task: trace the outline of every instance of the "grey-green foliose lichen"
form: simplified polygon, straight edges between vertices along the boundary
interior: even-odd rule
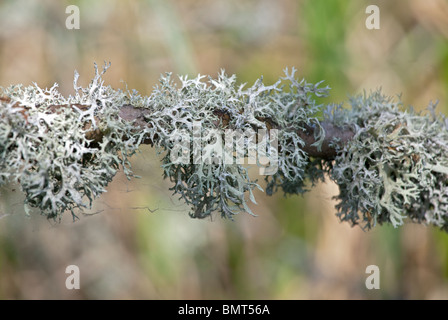
[[[216,80],[209,77],[208,81],[202,81],[205,75],[192,79],[181,77],[179,88],[169,74],[161,78],[159,86],[154,89],[149,101],[152,111],[147,117],[151,137],[158,136],[157,145],[167,152],[162,161],[165,174],[174,184],[172,190],[192,206],[191,216],[201,218],[209,216],[214,211],[220,211],[223,217],[229,217],[242,211],[251,212],[247,202],[255,202],[252,191],[255,187],[261,189],[256,180],[252,180],[249,176],[247,168],[235,160],[230,163],[219,161],[212,163],[192,161],[188,163],[179,163],[172,160],[173,151],[177,152],[176,139],[183,136],[182,132],[194,132],[194,123],[200,123],[200,134],[202,142],[210,143],[212,131],[218,128],[242,132],[249,132],[256,130],[268,130],[274,127],[281,128],[278,138],[278,143],[281,147],[278,156],[278,169],[274,174],[267,176],[268,190],[276,189],[279,185],[286,192],[296,192],[302,188],[309,160],[306,152],[302,151],[303,141],[297,133],[308,125],[316,126],[316,146],[322,144],[323,132],[315,115],[319,109],[312,97],[327,95],[328,88],[319,89],[319,84],[310,84],[304,81],[298,82],[294,77],[295,69],[290,73],[286,70],[286,76],[273,85],[265,86],[260,78],[251,88],[244,89],[244,85],[237,86],[235,75],[229,77],[222,71]],[[248,157],[249,149],[248,142],[244,141],[244,156]],[[288,83],[288,91],[283,87]]]
[[[358,96],[351,99],[351,109],[347,110],[336,108],[331,116],[336,122],[354,125],[356,134],[352,140],[340,150],[330,173],[332,178],[338,185],[340,189],[338,209],[338,216],[343,220],[369,228],[379,223],[390,222],[394,227],[403,224],[405,217],[420,223],[432,224],[448,231],[448,122],[446,118],[435,114],[433,104],[429,106],[429,112],[425,114],[415,112],[412,108],[401,110],[401,103],[383,95],[379,92],[375,92],[368,96]]]
[[[137,92],[116,90],[104,85],[101,74],[95,66],[96,76],[85,89],[77,85],[78,74],[74,80],[75,95],[65,98],[57,90],[57,85],[43,90],[36,85],[30,87],[14,86],[2,90],[0,97],[0,185],[12,182],[19,183],[25,195],[25,208],[34,207],[49,218],[59,219],[67,209],[76,218],[76,210],[90,207],[94,199],[99,196],[121,167],[129,178],[133,176],[129,160],[142,143],[151,143],[159,150],[165,177],[173,183],[172,191],[191,206],[190,216],[200,218],[208,217],[215,211],[228,218],[242,211],[251,212],[249,202],[255,203],[253,189],[262,189],[257,180],[250,177],[247,166],[237,161],[237,153],[230,152],[231,163],[221,161],[224,156],[215,154],[217,138],[227,130],[235,132],[255,132],[259,130],[277,129],[278,148],[274,150],[274,144],[268,144],[269,153],[276,154],[276,170],[265,177],[267,194],[272,194],[280,188],[285,194],[300,194],[306,191],[306,183],[312,184],[328,175],[339,187],[337,210],[339,218],[368,229],[379,223],[389,222],[396,226],[401,225],[405,219],[438,226],[448,231],[448,120],[431,112],[425,114],[402,109],[399,103],[378,93],[351,98],[351,108],[345,109],[340,106],[322,106],[315,99],[327,95],[330,88],[296,80],[294,69],[273,85],[265,86],[260,78],[252,87],[237,84],[236,77],[221,72],[216,79],[199,76],[195,78],[180,77],[175,82],[169,74],[164,75],[150,96],[142,97]],[[340,130],[350,130],[350,140],[340,144],[337,137],[328,137],[325,128],[329,125]],[[308,143],[318,150],[331,139],[334,156],[310,156]],[[201,140],[196,149],[213,156],[214,161],[199,161],[195,151],[195,129]],[[243,157],[251,157],[250,136],[242,136]]]
[[[60,218],[62,213],[68,210],[76,217],[75,209],[90,207],[94,199],[103,192],[121,165],[128,176],[132,175],[128,159],[136,152],[146,131],[135,131],[132,123],[124,121],[118,115],[120,105],[129,103],[130,95],[103,85],[101,77],[107,67],[100,74],[95,64],[96,75],[87,88],[82,88],[77,85],[78,75],[75,75],[74,85],[76,94],[67,98],[63,97],[57,90],[57,84],[49,89],[41,89],[37,85],[26,87],[19,85],[3,89],[1,96],[6,97],[1,103],[0,114],[0,185],[10,182],[18,183],[25,195],[25,209],[28,213],[32,207],[38,208],[40,212],[50,218]],[[97,143],[91,143],[87,133],[93,130],[101,130],[103,139]]]

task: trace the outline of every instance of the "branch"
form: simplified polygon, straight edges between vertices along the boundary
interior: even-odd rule
[[[337,146],[342,146],[348,143],[353,138],[354,133],[350,126],[337,126],[328,121],[322,121],[320,124],[325,132],[325,136],[320,150],[316,145],[316,136],[315,127],[305,126],[305,130],[299,129],[295,130],[298,135],[304,142],[303,149],[309,156],[323,159],[324,160],[333,160],[337,154]],[[148,122],[144,119],[150,116],[149,110],[135,107],[131,105],[125,105],[120,108],[119,114],[122,119],[132,122],[141,129],[148,128]],[[257,118],[258,121],[264,122],[267,127],[270,127],[272,123],[272,119],[268,118]],[[144,143],[153,145],[155,142],[148,138]],[[224,119],[224,115],[220,114],[220,123],[222,123]],[[276,125],[275,128],[281,131],[285,129]],[[102,137],[98,135],[95,140],[99,141]],[[337,140],[337,143],[331,143]],[[230,119],[226,119],[227,123]]]
[[[303,149],[309,156],[326,160],[333,160],[337,154],[337,146],[341,147],[349,142],[353,138],[354,134],[353,130],[349,125],[337,126],[328,121],[322,121],[320,124],[325,132],[325,137],[320,149],[316,145],[316,136],[315,127],[305,125],[305,130],[297,129],[296,133],[304,141]],[[138,108],[131,105],[124,105],[119,108],[119,116],[124,120],[132,123],[142,130],[151,126],[145,119],[151,115],[149,109]],[[83,128],[87,131],[85,137],[95,143],[100,143],[103,138],[104,134],[100,129],[91,130],[91,125],[90,123]],[[61,108],[76,107],[82,110],[88,110],[90,106],[86,105],[74,104],[76,105],[51,105],[46,109],[51,113],[56,113],[60,112]],[[25,107],[15,103],[14,107],[20,109],[20,113],[26,118],[28,118]],[[266,118],[263,119],[259,118],[257,120],[264,122],[268,127],[272,123],[272,119]],[[146,138],[142,143],[145,144],[154,145],[153,139]],[[0,101],[7,103],[11,101],[8,97],[0,97]],[[285,128],[275,126],[276,129],[281,131]],[[224,115],[219,116],[222,123]],[[337,141],[336,145],[333,141]]]

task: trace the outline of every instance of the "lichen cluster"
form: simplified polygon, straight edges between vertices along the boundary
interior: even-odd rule
[[[26,87],[20,85],[3,89],[1,94],[3,98],[0,109],[0,185],[7,183],[18,183],[25,195],[25,209],[28,214],[33,207],[49,218],[59,219],[64,211],[70,211],[76,218],[76,209],[90,207],[94,198],[101,194],[117,172],[120,165],[128,176],[132,175],[128,159],[136,151],[145,132],[136,132],[130,123],[122,120],[118,115],[119,107],[129,100],[124,93],[103,85],[101,74],[95,65],[96,75],[88,87],[82,88],[77,85],[77,74],[74,83],[76,94],[67,98],[63,97],[57,90],[57,84],[49,89],[41,89],[37,85]],[[95,143],[88,139],[89,133],[95,130],[101,131],[102,141]]]
[[[278,169],[275,174],[267,176],[269,191],[280,186],[287,192],[301,188],[306,174],[305,169],[309,160],[307,154],[302,151],[303,141],[297,134],[297,130],[302,130],[307,125],[320,126],[315,116],[318,109],[311,95],[324,96],[329,88],[320,89],[317,85],[309,84],[304,81],[298,82],[294,77],[295,69],[290,73],[286,72],[286,76],[273,85],[265,86],[260,78],[251,88],[244,89],[244,85],[237,86],[235,76],[228,76],[222,71],[216,80],[211,78],[204,82],[203,75],[193,79],[181,76],[179,88],[169,74],[161,78],[160,84],[152,93],[147,107],[151,109],[151,113],[147,116],[151,138],[166,152],[162,161],[165,175],[174,183],[172,190],[192,206],[191,216],[201,218],[208,216],[214,211],[220,211],[223,217],[229,217],[243,211],[252,213],[247,204],[247,197],[254,203],[253,188],[262,188],[249,177],[248,169],[234,159],[231,164],[223,162],[221,158],[213,164],[198,160],[193,148],[189,149],[192,159],[189,164],[173,161],[173,152],[178,152],[178,139],[190,134],[191,138],[187,145],[194,145],[194,123],[200,123],[199,144],[197,149],[204,150],[212,145],[222,147],[210,138],[212,130],[220,129],[220,134],[224,134],[226,130],[243,131],[269,130],[273,128],[285,128],[279,133],[278,144],[282,146],[278,158]],[[248,157],[249,149],[246,141],[244,156]],[[319,144],[323,134],[321,129],[317,135]],[[289,86],[288,91],[283,87],[286,81]]]
[[[65,98],[57,90],[57,84],[47,90],[36,86],[13,86],[0,91],[0,186],[9,183],[19,184],[25,195],[25,209],[36,208],[49,218],[58,219],[68,210],[75,218],[77,210],[91,207],[93,200],[101,194],[120,168],[129,178],[133,176],[129,160],[143,142],[152,144],[160,153],[164,177],[173,183],[171,190],[191,207],[190,216],[198,218],[210,217],[215,210],[227,219],[243,211],[250,213],[249,202],[256,203],[253,190],[263,188],[249,173],[249,167],[241,158],[249,159],[249,165],[266,166],[255,154],[260,146],[271,156],[270,170],[265,171],[266,193],[270,195],[281,189],[286,194],[303,194],[307,186],[329,176],[339,187],[337,214],[340,219],[369,229],[378,224],[387,223],[398,226],[408,219],[416,222],[435,225],[448,231],[448,119],[434,113],[434,106],[430,104],[430,112],[422,113],[402,108],[401,103],[376,92],[350,99],[351,109],[338,105],[322,106],[315,101],[328,94],[330,88],[296,80],[294,69],[274,84],[266,86],[260,78],[253,86],[238,85],[235,76],[227,76],[223,71],[215,78],[199,76],[195,78],[181,77],[175,82],[170,74],[163,75],[150,96],[142,97],[136,92],[117,90],[103,84],[102,76],[108,65],[100,73],[95,64],[95,77],[86,88],[78,86],[78,74],[74,81],[75,95]],[[336,156],[309,156],[303,134],[312,135],[313,146],[319,150],[329,140]],[[346,143],[341,144],[337,137],[328,137],[323,123],[348,130],[355,135]],[[223,144],[229,131],[246,133],[232,137],[244,150],[226,149]],[[279,132],[264,138],[256,132]]]
[[[171,189],[193,208],[190,213],[191,217],[203,218],[210,215],[214,211],[220,211],[223,217],[229,217],[239,211],[251,212],[247,204],[246,193],[249,193],[250,199],[254,201],[252,190],[259,185],[250,179],[247,168],[237,164],[226,164],[221,161],[202,161],[204,141],[213,146],[216,141],[212,141],[212,130],[224,125],[219,115],[227,115],[227,118],[237,119],[246,116],[239,113],[244,110],[244,105],[240,91],[234,87],[235,77],[228,78],[221,74],[218,79],[212,80],[208,83],[201,81],[205,76],[199,76],[194,79],[180,78],[181,83],[179,88],[171,78],[170,73],[160,79],[160,85],[156,87],[151,96],[148,107],[152,110],[147,117],[150,129],[150,137],[164,153],[162,164],[165,178],[169,178],[174,184]],[[187,148],[187,161],[178,162],[173,152],[178,152],[179,139],[187,137]],[[245,126],[256,120],[248,117],[243,121],[235,122],[227,125]],[[200,124],[196,133],[193,127],[195,122]]]
[[[417,222],[436,225],[448,231],[448,120],[441,116],[436,116],[433,104],[429,106],[430,111],[424,114],[415,112],[412,108],[402,110],[401,103],[383,95],[379,92],[375,92],[370,95],[358,96],[351,99],[351,109],[345,110],[338,108],[333,113],[333,121],[352,125],[356,131],[354,138],[342,148],[334,164],[330,175],[340,188],[339,201],[337,206],[338,214],[342,221],[348,221],[354,224],[359,224],[368,229],[379,223],[389,222],[395,227],[403,224],[405,217]]]
[[[314,144],[318,149],[322,144],[325,134],[316,115],[321,111],[323,106],[316,103],[315,99],[328,96],[329,87],[320,88],[321,81],[315,84],[306,82],[303,78],[300,82],[294,78],[295,70],[294,68],[290,74],[285,70],[286,76],[284,80],[289,81],[288,90],[283,89],[275,95],[271,96],[267,110],[263,112],[263,116],[272,119],[281,129],[279,135],[279,142],[278,170],[274,175],[266,176],[267,185],[266,190],[269,195],[273,194],[280,187],[285,194],[300,194],[306,192],[305,183],[306,179],[309,179],[311,183],[323,177],[323,172],[320,168],[316,170],[316,168],[319,164],[312,160],[303,149],[305,143],[301,138],[298,133],[313,128],[313,134],[316,141]]]

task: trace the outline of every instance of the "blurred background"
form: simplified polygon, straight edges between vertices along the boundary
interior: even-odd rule
[[[303,197],[283,197],[282,193],[271,197],[256,193],[258,204],[251,207],[258,217],[240,213],[234,221],[222,220],[218,215],[210,220],[194,220],[188,217],[188,208],[171,195],[169,182],[164,182],[156,151],[144,146],[141,153],[133,158],[134,171],[143,178],[129,181],[119,173],[88,215],[73,223],[69,213],[59,225],[39,216],[25,217],[20,192],[0,189],[0,299],[448,299],[448,235],[434,228],[409,223],[397,229],[390,226],[380,226],[367,232],[337,220],[332,197],[338,193],[337,186],[330,182],[319,184]],[[237,74],[239,81],[251,84],[262,75],[266,84],[276,81],[285,67],[297,67],[299,76],[311,81],[323,81],[332,88],[330,97],[321,102],[345,102],[348,96],[380,88],[388,95],[402,94],[403,103],[423,111],[430,101],[440,100],[439,111],[448,114],[448,0],[357,1],[317,0],[236,0],[64,1],[0,0],[0,86],[37,83],[45,88],[58,81],[62,94],[72,94],[74,69],[81,73],[80,83],[85,86],[93,76],[93,64],[109,61],[113,64],[104,77],[107,85],[124,89],[125,83],[145,96],[150,94],[161,73],[216,75],[223,68],[230,74]],[[67,290],[65,268],[69,265],[78,265],[81,275],[81,290]],[[68,30],[65,26],[67,5],[76,4],[80,10],[80,30]],[[380,30],[368,30],[365,25],[367,5],[376,4],[380,10]],[[380,268],[380,290],[367,290],[365,284],[367,266],[374,264]]]

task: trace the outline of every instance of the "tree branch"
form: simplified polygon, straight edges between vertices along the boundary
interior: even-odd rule
[[[338,127],[328,121],[321,121],[321,125],[325,132],[325,137],[320,150],[314,145],[316,142],[314,128],[310,126],[305,126],[306,131],[296,130],[297,133],[304,142],[303,150],[309,154],[309,156],[326,160],[332,160],[336,157],[337,153],[332,141],[337,145],[341,146],[345,144],[353,138],[354,134],[353,130],[348,126],[343,127]],[[149,110],[147,109],[137,108],[131,105],[125,105],[120,108],[119,116],[125,120],[129,121],[133,121],[135,125],[141,128],[145,128],[148,124],[145,120],[145,116],[148,116]],[[257,118],[257,120],[266,123],[268,127],[272,127],[272,123],[269,118]],[[154,142],[148,139],[143,143],[152,145]],[[281,131],[283,128],[276,126],[276,129]],[[226,115],[220,114],[218,115],[222,118]],[[228,123],[228,118],[224,120]],[[101,138],[99,135],[97,138]]]
[[[306,130],[296,130],[297,133],[304,142],[303,150],[310,156],[316,158],[320,158],[324,160],[332,160],[336,157],[337,152],[332,142],[341,146],[345,144],[353,138],[354,132],[349,126],[341,127],[336,126],[328,121],[323,121],[319,123],[325,131],[325,137],[320,149],[313,145],[316,143],[315,134],[315,128],[308,125],[304,125]],[[131,105],[124,105],[120,107],[119,116],[124,120],[132,122],[138,127],[143,129],[149,126],[148,122],[144,119],[150,114],[150,110],[142,108],[138,108]],[[98,129],[86,132],[86,138],[94,142],[99,143],[103,138],[103,133]],[[52,105],[47,108],[52,113],[58,113],[61,108],[68,107],[68,105]],[[257,120],[266,123],[268,127],[272,127],[272,121],[268,118],[257,118]],[[76,107],[82,110],[86,110],[90,107],[86,105],[75,104]],[[154,145],[154,141],[148,138],[143,141],[144,144]],[[0,97],[0,101],[8,102],[11,100],[6,97]],[[21,113],[27,118],[26,111],[22,109]],[[24,108],[16,103],[13,107]],[[216,113],[222,118],[227,115]],[[279,131],[285,128],[275,126]],[[87,123],[87,131],[91,125]],[[224,120],[228,123],[228,118]]]

